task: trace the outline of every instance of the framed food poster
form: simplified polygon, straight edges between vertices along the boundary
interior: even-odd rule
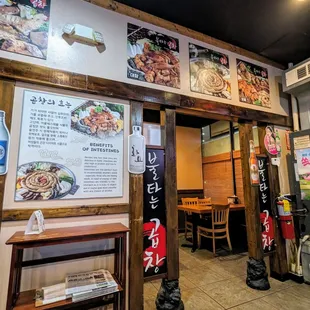
[[[17,0],[13,1],[9,0],[0,0],[0,50],[16,53],[39,58],[46,59],[47,54],[48,42],[50,8],[51,0]]]
[[[271,108],[270,95],[270,90],[268,78],[268,70],[260,66],[241,60],[237,59],[238,88],[239,90],[239,101],[243,102],[264,107]]]
[[[37,201],[57,199],[71,199],[117,197],[122,197],[123,172],[124,116],[124,105],[108,102],[27,90],[24,94],[22,119],[15,193],[15,201]]]
[[[127,77],[130,79],[162,85],[176,88],[180,88],[180,72],[179,49],[179,43],[178,39],[129,23],[128,24],[127,49]]]
[[[189,43],[190,71],[190,79],[191,91],[205,94],[217,97],[228,99],[232,99],[231,92],[230,72],[229,65],[229,60],[228,56],[222,53],[206,48],[193,44]]]

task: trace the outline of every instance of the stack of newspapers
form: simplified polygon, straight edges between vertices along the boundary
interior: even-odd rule
[[[67,297],[65,293],[65,283],[62,283],[54,285],[47,287],[42,287],[41,289],[37,289],[36,291],[35,302],[35,307],[39,307],[45,305],[61,301],[66,299]]]
[[[67,299],[72,298],[72,302],[78,302],[89,299],[102,296],[108,295],[119,291],[118,285],[109,271],[101,269],[101,270],[94,271],[67,275],[65,282],[47,287],[43,287],[36,290],[35,302],[35,306],[38,307],[49,304],[61,301]]]
[[[72,302],[78,302],[89,299],[114,293],[118,291],[118,285],[109,271],[101,269],[101,270],[76,274],[71,274],[66,277],[65,290],[65,296],[72,296]]]

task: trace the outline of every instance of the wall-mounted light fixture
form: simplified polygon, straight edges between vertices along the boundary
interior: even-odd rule
[[[64,34],[68,35],[69,37],[88,44],[99,45],[105,45],[104,42],[103,36],[100,32],[96,31],[89,27],[84,26],[79,24],[66,24],[63,29]]]

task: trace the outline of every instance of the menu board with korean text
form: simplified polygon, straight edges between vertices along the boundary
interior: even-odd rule
[[[239,100],[242,102],[264,107],[271,108],[270,94],[270,90],[268,76],[268,70],[260,66],[247,62],[243,60],[237,59],[238,88],[239,90]]]
[[[21,54],[38,58],[46,59],[47,53],[49,29],[50,10],[51,0],[17,0],[13,1],[9,0],[0,0],[0,50],[10,52]]]
[[[88,198],[121,197],[123,193],[123,181],[124,105],[103,101],[25,90],[24,95],[16,184],[15,201],[37,201],[57,199],[73,199]]]
[[[179,49],[179,43],[178,39],[162,34],[158,32],[129,23],[128,22],[127,43],[127,77],[130,79],[157,84],[176,88],[180,88],[180,72]]]
[[[167,253],[166,228],[166,209],[165,200],[164,177],[164,150],[154,149],[146,149],[146,169],[144,173],[144,197],[143,220],[143,259],[144,277],[156,276],[167,272],[166,251]]]
[[[260,216],[262,231],[262,245],[264,253],[267,253],[275,250],[274,233],[273,221],[271,203],[272,205],[270,190],[269,186],[268,163],[268,158],[263,156],[257,156],[259,173],[259,181],[260,179],[259,189]]]
[[[190,69],[190,83],[191,91],[227,99],[231,99],[231,87],[229,61],[228,55],[203,47],[189,43]]]

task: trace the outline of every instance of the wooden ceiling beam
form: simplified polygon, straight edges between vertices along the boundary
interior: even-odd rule
[[[211,45],[215,47],[221,48],[226,50],[240,55],[272,66],[283,70],[288,69],[284,66],[265,57],[255,53],[220,40],[216,39],[212,37],[177,24],[163,19],[142,11],[131,7],[113,0],[83,0],[85,1],[104,8],[148,23],[158,26],[177,33],[194,39]]]
[[[0,77],[28,83],[88,93],[128,100],[133,100],[143,102],[154,103],[179,108],[183,108],[183,115],[186,109],[190,115],[196,111],[197,116],[218,119],[225,119],[235,121],[240,119],[247,120],[255,120],[261,122],[267,122],[276,125],[288,127],[292,127],[292,121],[291,117],[276,114],[213,101],[195,98],[174,93],[145,87],[117,81],[59,70],[17,61],[0,58]]]

